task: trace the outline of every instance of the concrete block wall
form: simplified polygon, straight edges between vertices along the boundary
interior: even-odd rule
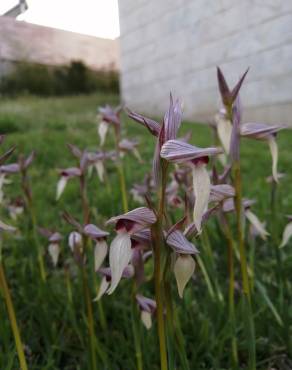
[[[151,115],[161,115],[166,109],[170,90],[183,101],[185,118],[195,120],[204,120],[210,118],[220,105],[216,76],[216,65],[221,66],[231,87],[246,68],[251,67],[242,91],[242,101],[244,108],[244,119],[268,122],[278,122],[292,124],[292,1],[287,0],[119,0],[120,15],[121,85],[123,100],[132,108]]]

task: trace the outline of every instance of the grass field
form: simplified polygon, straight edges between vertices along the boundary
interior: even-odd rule
[[[13,145],[17,145],[16,154],[7,162],[12,162],[19,153],[29,154],[32,150],[36,150],[36,158],[29,171],[36,210],[38,226],[59,230],[66,237],[71,230],[61,218],[62,211],[67,210],[81,221],[81,205],[78,193],[78,183],[73,179],[68,185],[59,202],[55,201],[56,185],[58,178],[57,169],[73,166],[74,160],[66,147],[67,142],[84,149],[98,149],[99,141],[96,125],[96,108],[106,103],[118,104],[117,96],[92,95],[88,96],[57,98],[22,97],[13,99],[2,99],[0,103],[0,132],[7,135],[1,152]],[[87,370],[87,333],[82,312],[82,288],[76,276],[66,238],[62,244],[60,267],[53,269],[46,254],[46,263],[49,274],[48,284],[44,287],[39,281],[37,267],[33,265],[33,247],[26,218],[20,218],[17,225],[21,232],[14,238],[3,236],[3,256],[21,331],[31,369],[39,370],[76,369]],[[226,306],[224,302],[219,306],[210,300],[204,280],[199,271],[193,289],[189,288],[185,298],[178,306],[191,369],[229,369],[227,362],[229,341],[226,328]],[[288,323],[281,324],[277,318],[277,300],[278,288],[275,282],[275,262],[272,248],[269,241],[257,243],[256,256],[256,274],[264,289],[257,293],[255,301],[255,312],[259,369],[291,369],[286,353],[284,327],[291,324],[291,311]],[[99,368],[130,370],[135,369],[135,357],[129,319],[129,287],[125,281],[113,295],[94,305],[95,325],[100,351],[98,355]],[[265,179],[271,172],[271,160],[268,146],[261,142],[243,140],[242,157],[243,186],[244,196],[258,200],[252,210],[270,226],[270,186]],[[110,189],[101,184],[94,175],[89,182],[89,198],[96,224],[103,226],[106,219],[123,211],[115,165],[108,163],[107,170],[111,185]],[[145,164],[139,164],[131,155],[125,158],[126,181],[129,190],[133,183],[142,181],[146,172],[150,170],[154,147],[153,137],[142,127],[124,117],[123,136],[140,139],[139,149]],[[279,134],[279,171],[286,174],[279,185],[279,237],[286,223],[285,214],[292,214],[292,194],[291,189],[292,175],[291,152],[292,132],[288,130]],[[18,369],[17,357],[4,302],[0,299],[0,369]],[[209,227],[210,242],[216,257],[216,274],[225,295],[227,289],[225,261],[226,257],[224,241],[218,234],[215,223]],[[154,328],[148,332],[141,328],[142,334],[145,369],[159,369],[156,332]],[[192,130],[191,143],[198,146],[212,145],[212,135],[208,127],[185,122],[180,134]],[[5,185],[4,192],[7,198],[14,198],[20,194],[19,177],[14,175],[12,184]],[[68,292],[64,264],[72,266],[72,303],[68,303]],[[288,275],[292,268],[291,244],[284,252],[284,268]],[[238,332],[240,352],[243,365],[246,352],[242,325],[239,325]],[[11,224],[6,209],[1,209],[1,220]],[[107,142],[107,148],[112,149],[114,138]],[[130,209],[138,205],[130,199]],[[145,288],[149,295],[153,295],[151,288]],[[292,295],[291,284],[288,278],[288,286]],[[45,249],[46,241],[41,239]],[[240,280],[239,269],[236,276]]]

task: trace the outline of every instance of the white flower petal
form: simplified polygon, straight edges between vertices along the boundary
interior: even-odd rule
[[[230,149],[230,145],[232,128],[231,122],[223,117],[219,115],[217,117],[216,115],[217,129],[218,136],[222,145],[224,149],[225,153],[229,154]]]
[[[292,235],[292,222],[291,222],[287,224],[284,230],[282,238],[282,241],[280,245],[280,248],[284,247],[288,242]]]
[[[54,266],[56,267],[56,265],[57,265],[60,252],[60,249],[59,244],[55,243],[50,243],[48,247],[48,251],[51,258]]]
[[[6,224],[0,220],[0,231],[5,231],[12,232],[16,230],[16,228],[12,226]]]
[[[116,288],[122,276],[122,273],[129,263],[131,259],[132,253],[130,236],[126,233],[120,233],[115,237],[110,246],[109,259],[112,277],[111,281],[111,285],[107,293],[111,295]]]
[[[95,163],[95,167],[100,181],[103,182],[104,182],[104,172],[105,172],[103,163],[102,161],[98,161]]]
[[[100,241],[97,241],[95,246],[94,253],[94,259],[95,271],[99,270],[107,254],[108,247],[106,241],[104,240]]]
[[[206,210],[208,206],[211,185],[209,175],[205,164],[199,163],[193,167],[192,173],[193,175],[193,188],[195,199],[195,203],[193,215],[195,225],[199,233],[201,230],[201,224],[203,215]]]
[[[98,132],[100,139],[100,145],[103,146],[105,142],[106,136],[108,129],[108,123],[104,121],[101,121],[98,126]]]
[[[141,312],[141,320],[144,325],[148,331],[152,326],[152,320],[151,313],[143,310]]]
[[[274,181],[278,182],[277,163],[278,165],[278,148],[276,140],[276,139],[273,135],[269,137],[268,141],[271,154],[272,158],[272,173],[274,180]]]
[[[80,233],[73,231],[75,232],[71,232],[68,239],[68,244],[72,252],[74,252],[74,248],[77,246],[81,246],[82,244],[82,237]]]
[[[267,240],[266,239],[269,234],[265,229],[263,225],[260,221],[257,216],[248,209],[245,212],[245,214],[250,223],[252,224],[263,240]]]
[[[189,255],[180,255],[176,260],[174,267],[174,272],[177,284],[179,295],[182,299],[183,293],[186,285],[192,276],[195,270],[195,266],[196,266],[194,259]]]
[[[106,278],[105,275],[102,279],[97,296],[95,298],[93,301],[95,301],[95,302],[99,300],[100,300],[100,298],[104,295],[108,288],[110,283],[109,284],[109,280],[108,282]]]
[[[57,184],[56,200],[59,200],[67,184],[68,180],[68,178],[64,176],[62,176],[59,180]]]

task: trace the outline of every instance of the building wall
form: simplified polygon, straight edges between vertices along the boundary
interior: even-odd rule
[[[169,91],[183,99],[185,118],[202,120],[210,117],[220,105],[216,76],[216,65],[221,66],[231,86],[248,66],[250,70],[242,91],[242,100],[245,111],[244,118],[250,120],[292,123],[292,0],[286,0],[123,0],[119,0],[121,35],[120,39],[121,57],[121,83],[123,99],[132,108],[145,113],[156,115],[163,113],[167,105]]]
[[[17,21],[12,18],[2,16],[0,19],[0,71],[5,72],[9,61],[15,62],[24,61],[48,65],[57,65],[68,64],[73,60],[81,60],[89,67],[93,69],[119,69],[119,44],[118,40],[104,39],[80,34],[32,24],[25,22]]]

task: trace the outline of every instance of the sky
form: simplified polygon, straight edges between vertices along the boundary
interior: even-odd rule
[[[109,38],[113,39],[119,36],[118,0],[26,0],[29,8],[26,12],[19,16],[17,19],[37,24],[85,34],[105,38]],[[19,2],[16,0],[0,0],[0,14],[1,14]]]

